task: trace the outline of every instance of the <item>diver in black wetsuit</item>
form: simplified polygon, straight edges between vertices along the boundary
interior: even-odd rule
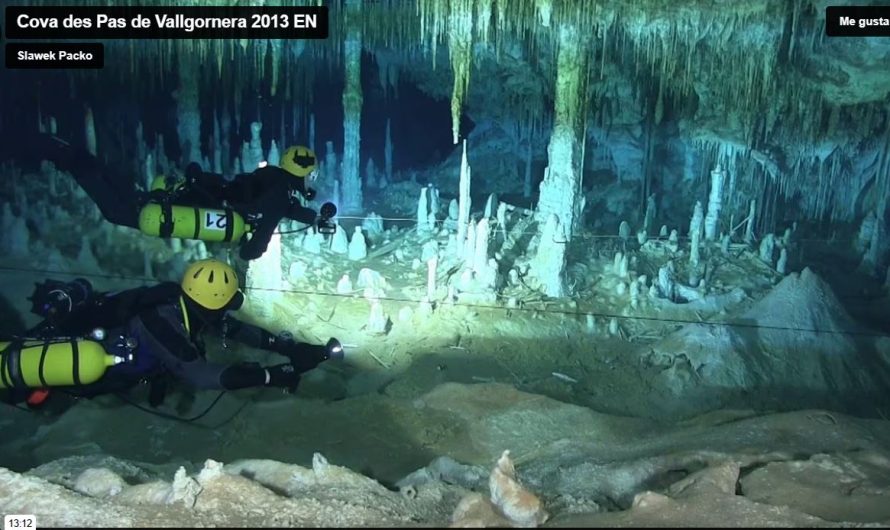
[[[243,301],[236,272],[228,265],[215,259],[197,261],[188,267],[180,284],[165,282],[152,287],[142,287],[113,294],[94,293],[87,280],[79,279],[69,283],[49,282],[38,286],[32,299],[34,312],[46,316],[46,320],[25,335],[41,338],[87,336],[93,328],[105,328],[101,342],[106,353],[129,360],[109,367],[97,382],[62,387],[67,394],[84,397],[121,392],[143,382],[152,383],[151,404],[156,406],[162,401],[167,380],[178,380],[193,388],[233,390],[250,387],[272,386],[295,391],[302,373],[313,369],[328,359],[342,357],[342,348],[336,339],[330,339],[326,345],[313,345],[294,341],[288,334],[275,335],[263,329],[226,316],[228,311],[238,309]],[[204,334],[212,328],[222,332],[224,337],[252,347],[276,352],[288,358],[290,362],[265,367],[252,363],[217,364],[206,360]],[[34,391],[34,386],[23,383],[28,374],[10,362],[8,349],[0,353],[5,366],[11,366],[6,386],[15,392],[14,402],[21,401]],[[70,357],[52,355],[41,361],[40,372],[63,370]]]
[[[303,146],[292,146],[283,153],[279,166],[264,166],[252,172],[237,175],[230,181],[217,174],[203,172],[198,164],[192,163],[186,168],[184,181],[170,183],[162,189],[145,192],[135,190],[131,176],[112,167],[107,167],[84,148],[77,148],[58,138],[47,134],[41,134],[26,142],[27,149],[14,155],[31,161],[50,160],[59,169],[71,173],[83,189],[94,201],[105,218],[111,223],[140,229],[140,209],[149,202],[164,202],[197,207],[230,209],[249,221],[252,236],[240,238],[240,258],[247,260],[256,259],[264,253],[272,236],[280,221],[286,218],[309,224],[316,224],[320,232],[331,233],[333,226],[329,221],[336,213],[336,207],[331,203],[324,204],[319,213],[300,204],[300,196],[312,201],[316,192],[309,186],[318,177],[317,160],[313,151]]]

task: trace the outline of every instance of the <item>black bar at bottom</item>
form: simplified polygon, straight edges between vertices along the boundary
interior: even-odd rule
[[[6,68],[13,69],[98,69],[104,67],[104,45],[100,43],[5,43],[5,62]]]

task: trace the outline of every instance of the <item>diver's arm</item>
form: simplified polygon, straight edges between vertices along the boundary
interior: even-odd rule
[[[248,261],[259,258],[266,250],[274,232],[278,225],[278,220],[267,217],[258,222],[255,230],[253,231],[249,240],[245,238],[241,244],[239,254],[241,258]]]
[[[316,211],[298,204],[293,204],[289,209],[285,215],[287,218],[307,224],[313,224],[317,221],[318,214]]]
[[[149,311],[139,317],[144,330],[140,335],[143,340],[148,341],[145,345],[174,376],[196,389],[209,389],[232,390],[266,385],[269,381],[269,372],[258,365],[244,363],[232,364],[213,363],[206,361],[191,341],[168,320],[157,311]]]
[[[253,325],[228,316],[225,318],[226,336],[244,345],[254,348],[272,351],[276,351],[277,337],[270,332],[258,326]]]

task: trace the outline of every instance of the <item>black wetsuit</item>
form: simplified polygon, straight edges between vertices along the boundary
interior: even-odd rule
[[[259,365],[247,363],[220,364],[206,361],[203,334],[210,327],[218,327],[225,323],[227,338],[252,347],[274,351],[276,337],[263,329],[218,313],[213,320],[204,318],[186,298],[180,303],[181,290],[177,283],[166,282],[156,286],[133,289],[106,296],[101,305],[84,308],[71,316],[57,333],[78,335],[93,327],[106,327],[107,336],[102,342],[107,352],[118,355],[126,355],[123,339],[128,338],[135,344],[132,361],[110,367],[99,381],[70,389],[72,393],[83,396],[91,396],[124,390],[142,381],[169,376],[196,389],[222,389],[231,390],[265,385],[267,372]],[[189,324],[187,331],[182,308],[187,312]]]
[[[309,224],[314,223],[318,215],[314,210],[304,207],[291,195],[293,190],[309,196],[302,180],[275,166],[268,166],[249,173],[239,174],[231,182],[216,174],[203,172],[197,164],[191,164],[186,173],[186,188],[169,198],[175,204],[213,208],[221,208],[224,202],[244,217],[250,217],[254,229],[250,237],[241,239],[240,257],[246,260],[256,259],[264,253],[279,222],[286,218]],[[140,208],[160,193],[139,192],[135,187],[132,175],[104,165],[85,149],[71,146],[47,134],[40,134],[25,141],[27,148],[15,155],[35,163],[44,160],[52,161],[58,169],[69,172],[95,203],[104,217],[111,223],[138,229]]]
[[[183,200],[188,201],[192,199],[198,203],[217,198],[217,203],[221,200],[226,201],[231,208],[243,215],[255,219],[252,223],[253,231],[249,241],[242,241],[240,255],[242,259],[251,260],[260,257],[266,250],[274,231],[283,218],[292,219],[307,224],[316,222],[317,214],[314,210],[303,207],[297,199],[292,197],[292,191],[297,191],[306,196],[307,192],[303,179],[299,179],[277,166],[267,166],[249,173],[237,174],[233,180],[228,181],[218,174],[202,172],[195,163],[187,168],[186,177],[189,182]]]

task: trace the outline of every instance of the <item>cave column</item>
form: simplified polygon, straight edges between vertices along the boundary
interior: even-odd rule
[[[582,75],[586,70],[583,65],[583,45],[580,33],[574,25],[562,22],[559,29],[559,48],[557,62],[557,75],[555,87],[554,124],[548,148],[548,167],[540,187],[540,197],[535,216],[542,227],[551,215],[556,215],[565,232],[567,239],[571,239],[580,215],[581,202],[580,198],[582,139],[580,133],[583,79]]]
[[[344,44],[345,83],[343,97],[344,121],[344,152],[342,162],[342,210],[347,214],[361,213],[363,200],[360,176],[360,129],[363,98],[361,83],[361,54],[362,48],[361,7],[360,0],[346,0],[346,34]]]
[[[197,54],[185,52],[181,47],[178,59],[178,74],[179,84],[175,96],[177,104],[177,132],[182,155],[181,161],[183,165],[193,162],[202,163],[200,136],[201,132],[201,117],[199,103],[199,66],[196,60]],[[207,170],[212,168],[203,168]]]

